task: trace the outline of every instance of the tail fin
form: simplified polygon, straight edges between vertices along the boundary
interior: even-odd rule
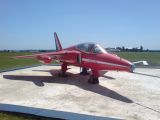
[[[56,51],[58,51],[62,50],[62,47],[58,37],[56,32],[54,32],[55,42],[56,47]]]

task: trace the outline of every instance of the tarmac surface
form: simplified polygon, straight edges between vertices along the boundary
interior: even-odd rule
[[[111,120],[121,119],[136,120],[160,120],[160,69],[136,68],[135,73],[119,72],[113,71],[107,72],[104,76],[99,78],[101,84],[95,85],[89,84],[87,81],[90,76],[85,76],[79,75],[80,69],[77,67],[69,66],[68,74],[69,76],[65,78],[58,77],[60,66],[47,66],[43,65],[45,66],[40,66],[6,72],[0,73],[0,110],[8,111],[12,111],[32,114],[37,115],[57,118],[72,119],[82,119]]]

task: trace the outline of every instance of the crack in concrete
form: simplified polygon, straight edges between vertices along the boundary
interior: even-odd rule
[[[136,104],[147,109],[151,110],[155,112],[160,113],[160,111],[154,109],[150,107],[143,105],[139,103],[133,102]]]

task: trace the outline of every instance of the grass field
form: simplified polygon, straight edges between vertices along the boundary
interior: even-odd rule
[[[134,62],[134,61],[145,60],[149,63],[150,66],[160,66],[160,52],[116,52],[117,55],[121,56],[121,57],[131,61]]]
[[[0,120],[39,120],[37,119],[29,116],[19,115],[11,113],[8,113],[0,112]]]
[[[4,52],[0,52],[0,70],[8,69],[13,68],[19,67],[33,65],[38,64],[40,63],[36,60],[32,59],[15,59],[11,57],[22,55],[27,55],[32,53],[24,52],[10,52],[12,53]]]
[[[19,113],[5,112],[0,112],[0,120],[61,120],[63,119],[55,118],[50,118],[37,116],[24,114]]]
[[[10,53],[4,52],[0,52],[0,70],[8,69],[13,68],[19,67],[32,65],[39,64],[39,62],[37,60],[33,59],[15,59],[11,58],[14,56],[23,55],[33,54],[32,53],[24,52],[14,52]],[[116,54],[123,58],[127,59],[131,61],[135,61],[144,60],[148,61],[151,66],[156,66],[160,65],[160,52],[116,52]]]

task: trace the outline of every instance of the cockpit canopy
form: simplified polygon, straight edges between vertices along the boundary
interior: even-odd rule
[[[106,50],[98,44],[92,43],[81,43],[83,44],[79,44],[75,47],[81,51],[93,53],[106,53]]]

